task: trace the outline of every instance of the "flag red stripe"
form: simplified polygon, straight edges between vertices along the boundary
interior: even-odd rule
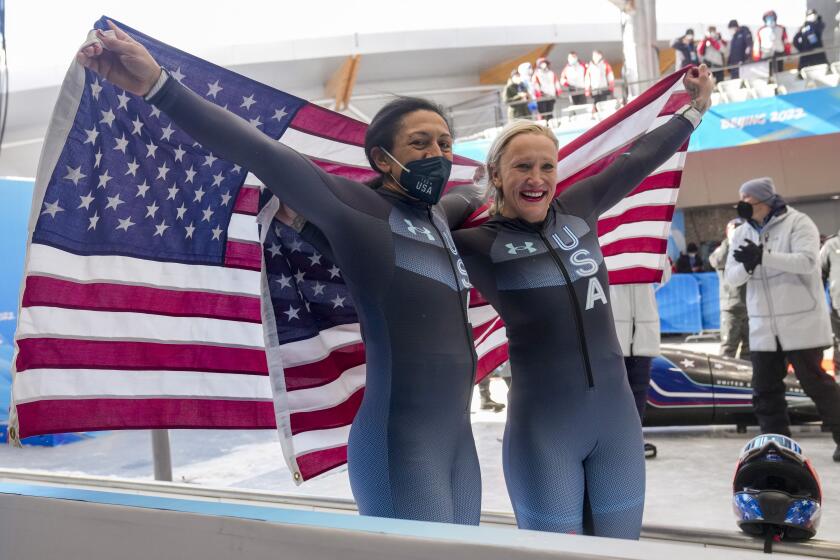
[[[603,218],[598,221],[598,235],[601,236],[606,234],[625,224],[643,221],[669,221],[672,219],[675,207],[672,205],[658,205],[654,206],[642,206],[630,209],[620,215],[608,218]]]
[[[615,271],[609,271],[609,281],[611,285],[636,283],[650,283],[659,282],[663,271],[640,267],[634,267]]]
[[[338,405],[319,410],[293,413],[290,416],[290,426],[292,434],[295,434],[312,430],[321,430],[350,425],[355,417],[363,398],[365,388],[360,388],[344,401]]]
[[[347,462],[347,445],[340,445],[342,446],[315,451],[300,455],[295,458],[300,473],[303,479],[307,480],[312,478],[339,466]]]
[[[508,360],[508,345],[506,343],[495,348],[488,352],[478,361],[476,375],[476,383],[480,382],[485,377],[494,370],[502,363]]]
[[[663,79],[652,86],[623,108],[599,123],[568,144],[562,147],[559,152],[559,160],[568,157],[584,145],[610,131],[614,127],[651,103],[669,90],[677,81],[682,79],[689,68],[686,67]]]
[[[673,93],[669,98],[659,115],[660,116],[665,116],[674,114],[679,109],[690,102],[691,98],[690,94],[685,91],[679,91]]]
[[[17,340],[19,350],[16,361],[16,370],[20,374],[30,369],[52,368],[67,369],[109,369],[142,370],[159,369],[166,370],[219,372],[240,374],[267,375],[268,370],[264,350],[194,344],[170,344],[142,342],[82,340],[51,338],[27,338]]]
[[[365,349],[363,343],[358,343],[332,350],[330,354],[322,359],[308,364],[285,368],[286,387],[287,391],[291,391],[321,386],[334,381],[340,377],[343,372],[351,368],[365,363]]]
[[[643,180],[641,184],[634,189],[628,196],[651,190],[662,188],[679,188],[681,179],[682,171],[668,171],[649,176]]]
[[[363,147],[365,134],[367,127],[364,123],[311,103],[307,103],[298,110],[290,124],[290,127],[301,132],[331,140]]]
[[[227,241],[224,262],[225,266],[231,268],[237,268],[260,271],[261,269],[261,246],[256,243],[233,241]]]
[[[626,253],[647,253],[664,254],[667,248],[667,239],[651,237],[637,237],[633,238],[622,239],[605,245],[601,247],[602,253],[605,257],[618,255]]]
[[[17,404],[21,437],[63,432],[91,431],[117,429],[198,428],[229,429],[271,429],[276,427],[273,402],[266,401],[204,399],[92,399],[46,400]]]
[[[355,181],[364,183],[372,180],[379,175],[368,167],[364,168],[342,164],[316,158],[310,157],[308,158],[319,167],[328,173],[336,175]]]
[[[238,194],[234,206],[234,212],[251,215],[255,215],[258,213],[259,197],[260,192],[258,188],[254,188],[251,186],[243,185]]]
[[[261,323],[260,297],[189,291],[168,290],[150,287],[103,283],[86,284],[40,276],[28,276],[22,302],[22,307],[43,306],[77,309],[148,313],[169,316],[185,316],[247,321],[253,323]]]

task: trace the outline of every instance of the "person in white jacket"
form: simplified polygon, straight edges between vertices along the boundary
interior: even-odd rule
[[[788,362],[792,365],[804,391],[813,400],[825,426],[830,429],[838,446],[833,455],[834,460],[840,462],[840,386],[822,369],[823,350],[832,345],[832,335],[827,305],[822,283],[819,256],[819,233],[813,221],[806,215],[788,206],[776,192],[773,179],[766,177],[748,181],[740,187],[739,215],[747,221],[734,231],[725,271],[726,281],[735,286],[747,283],[747,306],[750,330],[750,356],[753,367],[753,404],[762,432],[790,435],[784,384]]]
[[[644,419],[653,358],[660,354],[660,321],[655,294],[656,284],[626,284],[610,286],[613,316],[616,332],[621,348],[630,387],[634,397],[640,420]],[[656,446],[645,441],[645,457],[655,457],[657,453]],[[671,266],[666,266],[663,272],[662,285],[671,278]]]

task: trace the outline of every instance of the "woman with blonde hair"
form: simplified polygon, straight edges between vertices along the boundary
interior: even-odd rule
[[[600,173],[574,184],[556,197],[558,140],[550,130],[532,122],[516,121],[504,128],[491,147],[487,161],[489,181],[495,193],[494,216],[481,227],[454,232],[454,238],[474,285],[500,314],[507,328],[513,382],[508,399],[509,410],[502,453],[506,481],[519,528],[638,539],[644,504],[644,461],[642,432],[608,301],[608,276],[598,242],[597,225],[598,216],[616,204],[676,152],[690,136],[710,102],[712,86],[707,67],[703,66],[686,75],[684,82],[693,99],[669,121],[641,138]]]

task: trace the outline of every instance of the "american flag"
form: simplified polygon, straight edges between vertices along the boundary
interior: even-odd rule
[[[278,428],[286,460],[297,483],[344,464],[349,428],[364,392],[364,351],[356,315],[339,269],[265,211],[257,228],[257,213],[271,208],[270,196],[246,170],[222,160],[191,139],[158,110],[73,63],[68,71],[50,127],[38,169],[16,348],[10,439],[66,431],[166,428]],[[361,181],[373,177],[362,150],[365,125],[181,52],[120,24],[184,85],[242,117],[264,133],[305,154],[325,170]],[[601,219],[599,231],[612,283],[658,280],[686,147]],[[559,188],[599,170],[638,136],[660,124],[686,99],[675,73],[561,151]],[[479,358],[479,378],[508,358],[503,325],[493,310],[475,294],[470,312]],[[450,186],[469,181],[478,163],[456,157]],[[487,217],[481,210],[466,225],[475,225]],[[106,28],[104,17],[95,26]]]

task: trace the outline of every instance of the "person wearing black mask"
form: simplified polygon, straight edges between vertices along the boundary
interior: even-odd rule
[[[744,26],[739,26],[738,21],[734,19],[729,22],[728,27],[731,35],[727,65],[731,66],[740,65],[751,60],[752,56],[753,42],[753,37],[748,27]],[[730,68],[729,72],[732,79],[737,79],[739,76],[740,68]]]
[[[805,67],[821,64],[829,64],[825,51],[809,54],[804,54],[824,47],[822,40],[822,36],[825,26],[822,19],[813,8],[807,10],[805,22],[794,37],[793,44],[800,53],[798,67],[800,70]]]
[[[747,285],[747,306],[750,335],[750,357],[753,367],[753,407],[762,432],[790,435],[784,380],[790,363],[805,393],[814,401],[824,426],[831,430],[837,447],[832,458],[840,462],[840,386],[822,369],[823,350],[832,345],[832,332],[821,275],[819,255],[819,233],[813,221],[806,215],[788,206],[777,193],[772,178],[765,177],[748,181],[741,186],[738,213],[746,222],[734,231],[724,273],[726,281],[735,286]]]
[[[694,38],[694,30],[690,28],[686,30],[685,34],[674,41],[671,46],[676,52],[676,70],[691,65],[699,65],[700,62]]]
[[[447,225],[468,214],[467,198],[452,198],[456,206],[444,208],[437,204],[452,168],[452,133],[442,109],[424,99],[400,98],[384,106],[375,116],[365,132],[363,153],[379,177],[371,186],[327,173],[306,157],[263,133],[238,116],[207,100],[170,77],[139,42],[109,21],[111,30],[96,32],[97,41],[82,48],[76,56],[81,65],[159,108],[192,138],[221,157],[250,170],[274,194],[323,232],[349,291],[361,323],[366,350],[367,373],[363,400],[351,426],[347,451],[350,484],[361,515],[478,525],[481,491],[479,466],[470,423],[470,406],[475,374],[476,358],[467,310],[469,280]]]

